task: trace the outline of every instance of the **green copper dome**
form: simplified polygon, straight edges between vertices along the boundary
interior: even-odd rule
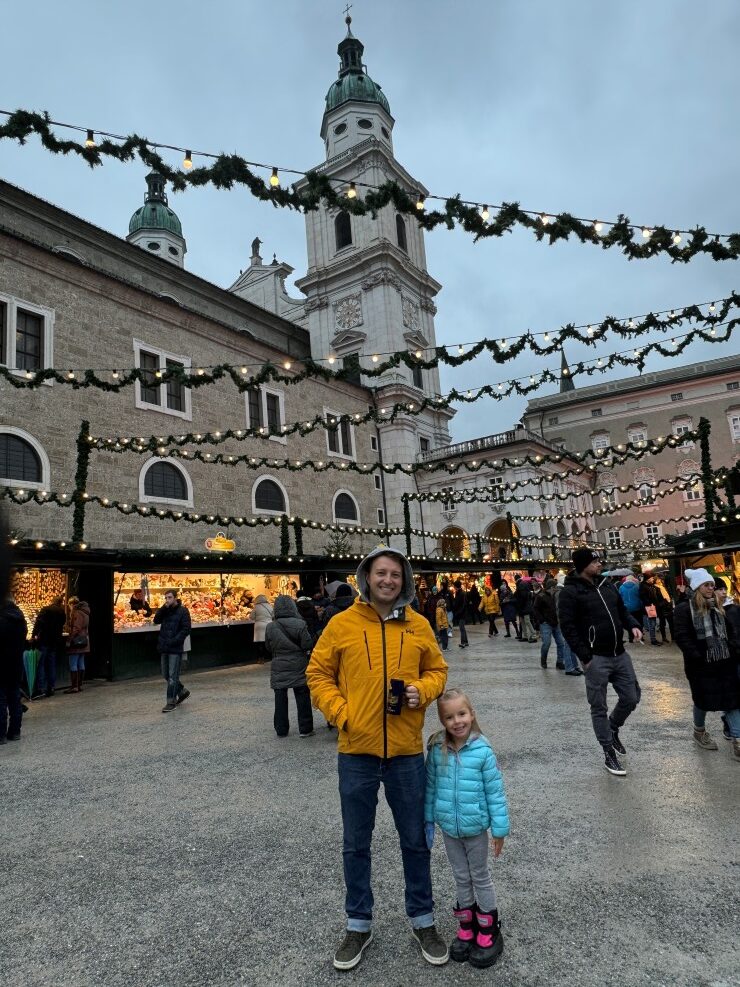
[[[145,204],[135,211],[131,218],[129,225],[129,235],[143,229],[150,230],[166,230],[182,237],[182,229],[180,221],[176,214],[167,204],[167,197],[164,191],[164,179],[158,172],[151,172],[146,178],[148,190],[145,200]]]
[[[378,103],[390,114],[389,103],[380,86],[369,77],[362,62],[364,47],[360,41],[353,36],[350,27],[352,18],[348,16],[344,19],[347,24],[347,35],[340,43],[337,49],[340,59],[339,77],[330,87],[326,97],[326,113],[348,101],[357,101]]]

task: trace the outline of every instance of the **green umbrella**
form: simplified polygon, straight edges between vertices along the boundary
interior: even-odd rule
[[[33,694],[39,657],[39,651],[36,649],[30,649],[23,652],[23,661],[28,688],[27,697],[30,698]]]

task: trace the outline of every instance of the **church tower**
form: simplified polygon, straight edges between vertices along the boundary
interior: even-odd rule
[[[373,357],[401,350],[432,356],[436,343],[434,298],[442,286],[427,271],[423,232],[414,217],[398,214],[391,204],[375,217],[357,215],[323,204],[315,211],[306,213],[308,267],[306,275],[295,283],[306,296],[305,310],[314,360],[333,358],[347,366],[373,367]],[[427,191],[393,156],[393,121],[388,100],[380,86],[369,76],[363,62],[364,46],[351,32],[351,17],[346,17],[347,34],[337,48],[340,60],[338,76],[328,90],[321,127],[327,160],[314,170],[330,179],[337,188],[349,189],[354,181],[358,199],[363,198],[363,185],[378,186],[392,179],[414,197]],[[379,427],[380,452],[385,463],[416,463],[422,454],[450,444],[448,425],[454,411],[426,409],[421,415],[405,415]],[[361,376],[362,383],[373,389],[377,410],[399,404],[409,405],[440,394],[439,371],[400,366],[377,377]],[[403,524],[402,494],[416,490],[414,477],[395,473],[384,478],[389,527]],[[423,527],[418,504],[411,503],[411,527]],[[306,184],[299,180],[295,187],[300,191]]]
[[[186,243],[179,218],[169,206],[165,188],[165,178],[155,170],[146,175],[147,189],[144,205],[135,211],[130,220],[127,241],[136,245],[182,268],[186,251]]]

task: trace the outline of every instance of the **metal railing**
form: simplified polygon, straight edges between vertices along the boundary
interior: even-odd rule
[[[543,438],[535,432],[525,428],[515,428],[503,432],[462,442],[417,454],[417,462],[429,462],[445,458],[455,458],[473,453],[480,452],[523,441],[533,441],[544,446],[554,452],[568,455],[561,447]]]

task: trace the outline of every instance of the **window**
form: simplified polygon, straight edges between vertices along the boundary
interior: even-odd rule
[[[147,246],[149,250],[153,251],[157,251],[161,248],[159,243],[155,241],[147,242]]]
[[[32,372],[50,367],[52,362],[53,311],[8,295],[0,294],[0,363],[14,370]]]
[[[643,426],[628,429],[628,441],[634,444],[645,443],[647,440],[647,429]]]
[[[134,339],[134,354],[136,366],[142,370],[142,379],[136,382],[136,407],[153,410],[187,419],[192,419],[191,400],[191,391],[182,380],[177,378],[162,380],[162,372],[190,369],[191,363],[189,358],[168,353]]]
[[[683,393],[681,392],[671,393],[670,398],[672,402],[678,402],[683,400]]]
[[[288,439],[281,433],[284,422],[284,397],[282,392],[264,386],[249,388],[246,393],[247,426],[252,429],[264,429],[268,434],[271,440],[285,443]]]
[[[397,244],[403,251],[408,252],[407,235],[406,227],[404,218],[400,214],[396,214],[396,224]]]
[[[646,482],[644,482],[639,485],[639,500],[644,505],[651,505],[655,504],[655,497],[653,484]]]
[[[419,441],[420,451],[422,454],[430,452],[430,440],[424,437],[420,437]]]
[[[621,538],[621,533],[619,529],[608,529],[606,533],[607,535],[607,544],[609,549],[615,550],[621,548],[622,541]]]
[[[357,384],[361,384],[361,374],[359,358],[359,354],[353,353],[347,355],[342,358],[342,367],[346,374],[345,379],[349,382]]]
[[[371,450],[377,453],[378,449],[378,441],[377,436],[371,436],[370,439]]]
[[[385,525],[385,512],[383,508],[378,508],[377,510],[378,524]]]
[[[376,490],[381,491],[382,489],[382,477],[378,474],[374,474],[374,485]]]
[[[598,433],[592,436],[592,448],[594,452],[607,449],[610,445],[610,437],[609,433],[603,432],[602,433]]]
[[[41,460],[36,450],[30,442],[16,434],[4,432],[0,436],[0,483],[7,485],[16,485],[17,481],[34,486],[41,486],[43,479],[43,470]]]
[[[421,367],[415,364],[412,368],[412,380],[413,386],[419,389],[423,389],[423,372]]]
[[[691,432],[693,428],[693,424],[692,419],[681,419],[683,420],[672,422],[672,428],[673,434],[680,437]],[[690,448],[694,446],[694,442],[690,440],[682,443],[682,448]]]
[[[253,488],[253,505],[255,512],[278,514],[288,513],[287,498],[284,490],[278,482],[272,479],[266,478],[257,481]]]
[[[193,506],[193,489],[189,474],[179,462],[164,460],[155,457],[148,460],[142,468],[139,477],[139,500],[144,503],[153,502],[158,503],[162,502],[173,503],[184,506]]]
[[[347,123],[339,123],[334,129],[334,133],[337,137],[346,132],[347,128]]]
[[[728,420],[732,439],[736,442],[740,442],[740,413],[732,413],[728,416]]]
[[[557,416],[549,416],[547,422],[549,427],[550,426],[554,426],[559,424],[559,417]]]
[[[705,530],[706,526],[705,521],[701,520],[694,520],[689,523],[689,531],[700,531]]]
[[[654,523],[646,525],[644,529],[646,538],[650,546],[657,546],[661,540],[661,534],[659,525]]]
[[[616,488],[610,488],[602,491],[601,497],[602,503],[602,507],[610,509],[618,507],[618,497]]]
[[[335,218],[335,228],[336,250],[342,249],[352,244],[352,236],[351,219],[348,212],[341,210]]]
[[[372,121],[366,118],[362,118],[357,121],[359,128],[367,130],[372,129],[373,125]]]
[[[500,477],[495,477],[490,480],[490,496],[492,501],[503,501],[504,497],[504,478],[499,476]]]
[[[740,381],[733,381],[731,382],[727,382],[726,387],[727,391],[732,391],[740,389]]]
[[[597,417],[601,417],[602,415],[602,409],[600,408],[594,408],[592,409],[591,410],[591,417],[595,418]]]
[[[341,491],[335,495],[333,507],[334,520],[339,522],[344,521],[359,522],[359,512],[357,504],[353,496],[349,492]]]
[[[381,127],[381,131],[383,136],[388,140],[390,140],[390,134],[386,127],[382,126]]]
[[[697,501],[701,500],[703,496],[701,486],[697,483],[684,490],[684,501]]]
[[[327,447],[329,454],[354,459],[354,445],[353,428],[347,418],[324,408],[325,417],[329,426],[326,431],[327,441]]]

